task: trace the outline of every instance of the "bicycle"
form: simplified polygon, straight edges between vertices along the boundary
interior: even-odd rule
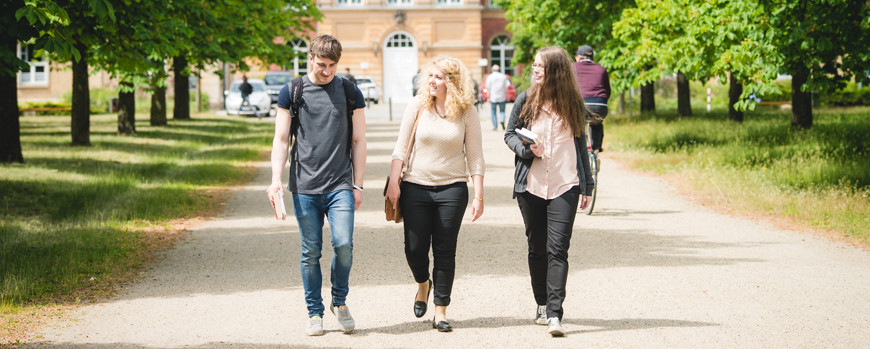
[[[591,215],[594,209],[597,193],[599,187],[598,174],[599,170],[600,160],[597,153],[593,150],[591,145],[587,145],[587,151],[589,155],[590,165],[592,172],[592,176],[595,184],[593,190],[591,194],[591,198],[584,212],[587,215]]]

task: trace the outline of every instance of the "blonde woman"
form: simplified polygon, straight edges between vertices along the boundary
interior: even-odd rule
[[[537,304],[535,322],[540,325],[547,325],[549,335],[562,336],[566,333],[561,324],[568,271],[568,251],[577,207],[585,208],[595,184],[591,174],[584,131],[586,107],[578,91],[571,59],[562,48],[552,46],[540,49],[536,54],[532,68],[532,83],[529,89],[518,97],[510,118],[504,138],[507,145],[516,154],[514,194],[524,220],[528,246],[528,261],[533,292]],[[540,136],[536,144],[524,143],[515,131],[524,127]]]
[[[446,309],[450,303],[455,271],[455,257],[459,230],[469,200],[467,183],[470,174],[473,182],[474,194],[471,213],[472,222],[478,219],[484,211],[484,195],[483,191],[484,163],[479,119],[474,104],[473,84],[467,69],[458,59],[446,56],[434,57],[424,68],[418,80],[418,93],[406,109],[392,156],[392,166],[386,196],[395,205],[400,206],[404,217],[405,256],[418,287],[413,308],[416,317],[423,317],[426,313],[429,293],[434,289],[435,314],[431,326],[441,332],[451,332],[452,328],[446,317]],[[419,118],[408,163],[403,162],[416,118]],[[429,257],[430,246],[434,257],[430,279]],[[399,180],[403,167],[407,167],[400,185]]]

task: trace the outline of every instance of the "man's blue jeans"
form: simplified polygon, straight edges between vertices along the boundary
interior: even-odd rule
[[[506,102],[490,102],[491,104],[492,121],[493,125],[493,130],[498,129],[498,125],[505,122],[505,118]],[[500,109],[499,113],[496,109]]]
[[[301,245],[301,261],[300,265],[306,304],[309,317],[316,315],[323,316],[324,312],[323,299],[321,295],[322,279],[320,260],[322,247],[324,216],[329,220],[331,234],[331,241],[334,252],[331,271],[332,297],[332,303],[337,306],[344,305],[349,289],[348,281],[352,262],[354,211],[354,198],[351,190],[341,190],[329,193],[317,195],[293,194],[294,211],[300,229]]]

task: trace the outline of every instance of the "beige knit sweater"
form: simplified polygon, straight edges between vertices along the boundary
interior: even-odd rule
[[[476,109],[471,107],[459,118],[451,117],[441,118],[433,110],[425,110],[421,113],[415,136],[415,141],[403,180],[417,184],[437,186],[451,184],[457,182],[468,182],[469,175],[483,175],[485,170],[480,123]],[[403,160],[417,112],[420,107],[420,103],[416,98],[406,107],[397,141],[391,159]]]

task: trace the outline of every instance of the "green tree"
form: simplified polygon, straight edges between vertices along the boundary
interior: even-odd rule
[[[17,90],[16,73],[27,68],[27,62],[22,62],[18,57],[16,48],[19,43],[33,43],[36,51],[50,53],[61,60],[72,61],[74,75],[73,84],[72,133],[73,145],[89,144],[89,101],[87,83],[87,60],[83,53],[88,48],[86,43],[95,40],[93,28],[98,24],[113,20],[112,7],[103,0],[74,1],[28,0],[29,1],[11,0],[0,3],[0,15],[3,19],[4,27],[0,36],[0,83],[7,92],[0,100],[0,126],[3,139],[0,144],[0,162],[22,162],[17,94],[10,92]],[[92,13],[85,18],[77,17],[84,12]]]
[[[38,47],[52,53],[60,61],[72,61],[73,84],[72,95],[71,128],[72,145],[90,145],[90,103],[88,77],[90,48],[106,40],[105,32],[101,29],[106,25],[110,25],[115,21],[113,5],[107,0],[29,0],[15,12],[18,18],[27,18],[28,22],[40,31],[40,35],[36,42]],[[68,18],[69,20],[52,20],[57,18]]]
[[[866,69],[870,60],[870,25],[870,3],[863,1],[835,0],[638,0],[636,9],[623,10],[622,18],[614,24],[614,39],[607,42],[610,50],[602,60],[607,67],[620,69],[614,85],[641,84],[668,70],[682,72],[690,79],[706,80],[717,76],[721,82],[729,81],[729,115],[733,120],[742,121],[742,111],[755,105],[746,97],[754,93],[763,94],[778,91],[774,81],[779,74],[792,75],[793,93],[792,97],[793,111],[792,125],[797,128],[809,128],[812,124],[811,91],[829,92],[843,87],[848,80],[869,81]]]
[[[322,15],[313,0],[269,0],[246,2],[202,2],[190,0],[183,2],[184,28],[179,34],[179,39],[192,44],[172,55],[175,80],[175,109],[172,118],[181,119],[190,118],[188,80],[192,71],[203,71],[219,62],[231,64],[242,70],[249,70],[249,59],[256,59],[261,63],[281,62],[294,55],[292,48],[279,42],[278,37],[286,42],[307,30],[313,29],[312,24],[320,19]]]
[[[650,83],[665,73],[676,72],[680,81],[683,74],[687,80],[705,81],[717,76],[722,83],[728,81],[731,85],[731,91],[742,91],[743,82],[753,81],[753,90],[770,90],[769,86],[762,82],[770,80],[770,74],[763,76],[767,58],[758,52],[770,52],[773,48],[767,38],[769,34],[763,11],[754,0],[714,0],[700,1],[678,0],[639,0],[636,8],[624,10],[618,22],[614,24],[614,39],[609,42],[607,54],[602,59],[602,63],[618,72],[615,84],[634,86]],[[742,92],[738,92],[731,100],[731,119],[742,120],[742,113],[733,107],[734,103],[740,104]],[[688,92],[677,93],[687,100],[677,102],[680,115],[688,115]]]
[[[847,81],[854,79],[864,83],[870,82],[868,71],[870,61],[870,2],[853,0],[760,0],[762,6],[769,16],[772,43],[776,48],[776,66],[766,68],[780,73],[792,75],[792,128],[811,128],[813,119],[812,115],[811,92],[827,93],[844,87]]]
[[[562,47],[572,53],[578,46],[586,44],[598,49],[602,48],[611,37],[612,23],[619,19],[623,8],[634,6],[634,0],[596,0],[592,1],[570,0],[496,0],[495,4],[505,10],[505,17],[510,23],[507,28],[515,35],[512,41],[516,47],[514,61],[528,63],[533,60],[535,51],[543,46],[554,45]]]
[[[661,29],[668,23],[679,23],[678,17],[670,17],[679,14],[666,11],[650,11],[658,1],[641,0],[636,3],[637,7],[627,8],[622,10],[620,19],[613,23],[612,38],[608,41],[600,59],[601,63],[609,70],[613,89],[623,91],[631,87],[641,86],[641,112],[654,112],[655,108],[654,95],[654,82],[660,78],[666,69],[662,57],[664,50],[658,45],[668,39],[669,30]],[[654,30],[651,26],[659,26],[658,30]],[[670,10],[675,7],[660,7]]]
[[[0,94],[0,162],[23,162],[23,157],[21,149],[18,101],[16,93],[10,93],[17,89],[17,72],[28,68],[27,63],[20,60],[17,54],[17,45],[21,42],[26,42],[39,35],[38,31],[24,19],[16,16],[16,11],[25,5],[23,0],[13,0],[0,3],[0,17],[5,25],[0,31],[0,90],[9,92]]]

